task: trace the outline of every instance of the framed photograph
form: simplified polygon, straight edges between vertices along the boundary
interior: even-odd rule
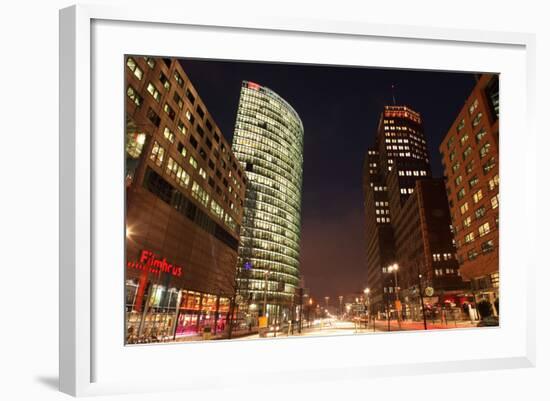
[[[527,228],[536,213],[525,186],[533,185],[531,149],[534,72],[534,36],[526,34],[376,25],[366,23],[264,18],[251,19],[242,15],[176,16],[167,11],[77,5],[60,11],[60,211],[60,390],[75,395],[197,389],[203,386],[238,386],[243,376],[258,383],[370,377],[534,366],[535,353],[532,264],[529,245],[533,231]]]

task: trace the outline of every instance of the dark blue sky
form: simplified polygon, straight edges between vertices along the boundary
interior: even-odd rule
[[[407,105],[422,114],[434,176],[442,176],[442,169],[438,147],[475,84],[474,74],[403,70],[393,70],[289,64],[276,64],[182,59],[180,62],[226,138],[232,141],[241,81],[248,80],[269,87],[290,103],[301,117],[305,129],[302,213],[301,270],[307,286],[315,297],[329,296],[333,298],[360,290],[365,286],[366,264],[364,245],[362,179],[362,167],[365,150],[373,143],[380,113],[384,105],[393,104],[391,86],[396,85],[395,94],[397,104]]]

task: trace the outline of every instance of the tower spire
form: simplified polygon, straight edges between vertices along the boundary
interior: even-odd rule
[[[392,94],[393,103],[394,107],[396,105],[395,92],[395,86],[396,86],[395,84],[391,84],[391,88]]]

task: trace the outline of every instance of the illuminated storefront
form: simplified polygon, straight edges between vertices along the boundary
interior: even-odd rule
[[[237,280],[242,303],[249,315],[264,315],[266,310],[270,322],[289,318],[300,277],[299,267],[304,130],[299,116],[287,102],[270,89],[251,82],[244,81],[241,90],[232,149],[235,155],[248,177],[239,250]]]
[[[145,297],[140,295],[140,285],[139,280],[126,280],[126,301],[128,342],[133,343],[144,341],[172,341],[188,336],[193,336],[203,333],[205,328],[209,328],[211,333],[215,334],[224,332],[230,307],[230,299],[222,296],[175,288],[157,284],[152,281],[146,282],[143,292],[149,294]]]

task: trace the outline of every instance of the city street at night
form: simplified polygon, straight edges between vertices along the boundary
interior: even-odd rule
[[[386,320],[377,320],[375,326],[377,327],[373,330],[372,321],[366,328],[363,322],[361,325],[351,321],[332,319],[324,319],[322,325],[320,321],[310,327],[303,328],[302,333],[298,333],[290,334],[290,337],[304,337],[327,336],[351,335],[356,334],[370,334],[378,332],[388,332],[388,325]],[[465,321],[442,322],[438,321],[434,322],[430,321],[426,323],[427,330],[454,329],[459,329],[472,328],[476,327],[477,322]],[[413,321],[409,320],[398,323],[396,320],[390,320],[390,331],[415,331],[424,330],[424,325],[423,321]],[[284,338],[289,337],[288,330],[283,331],[279,330],[275,335],[272,331],[265,338]],[[257,339],[261,337],[256,333],[252,335],[238,337],[242,339]]]
[[[125,328],[127,344],[345,335],[380,332],[441,330],[499,325],[498,229],[499,225],[499,80],[496,74],[448,73],[293,64],[150,57],[128,55],[124,66],[126,87],[126,205]],[[445,88],[445,100],[441,101],[441,88]]]

